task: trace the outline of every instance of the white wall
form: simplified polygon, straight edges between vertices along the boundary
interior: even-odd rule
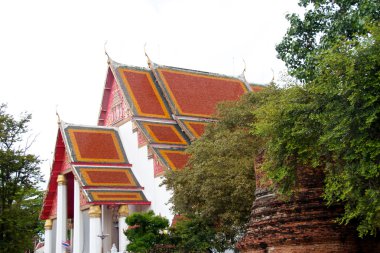
[[[159,186],[162,181],[162,178],[154,178],[153,159],[148,159],[148,151],[146,146],[138,148],[138,141],[137,132],[133,133],[132,120],[119,127],[120,136],[129,161],[132,165],[132,170],[137,179],[142,187],[144,187],[144,193],[148,201],[151,201],[150,209],[154,211],[154,212],[167,218],[171,223],[173,216],[170,210],[170,205],[166,205],[171,195],[165,188],[165,186]],[[130,208],[131,212],[134,210],[141,210],[138,207],[134,208]]]
[[[82,243],[83,248],[81,253],[89,253],[89,220],[88,209],[83,211],[82,212],[83,230],[83,236],[82,234],[83,241],[83,245]]]

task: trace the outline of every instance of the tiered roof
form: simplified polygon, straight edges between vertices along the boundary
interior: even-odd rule
[[[150,204],[144,196],[143,189],[133,174],[122,144],[117,128],[109,127],[91,127],[68,124],[61,122],[57,139],[55,157],[49,180],[47,193],[45,197],[41,214],[41,219],[46,219],[54,213],[57,184],[57,175],[71,171],[78,180],[84,193],[86,203],[99,204],[141,204],[145,205]]]
[[[148,60],[149,69],[145,68],[123,65],[109,59],[109,69],[106,82],[106,88],[116,85],[122,92],[126,106],[134,123],[141,139],[142,135],[150,150],[150,155],[155,161],[155,176],[162,174],[162,169],[169,169],[176,170],[184,167],[189,157],[184,150],[192,141],[200,137],[203,133],[207,124],[215,120],[213,116],[218,102],[236,100],[242,95],[250,91],[255,87],[255,92],[263,86],[253,86],[247,83],[244,78],[226,76],[217,74],[158,65]],[[105,89],[99,121],[99,125],[105,125],[107,115],[101,112],[106,111],[104,107],[110,99],[110,93]]]
[[[55,214],[56,202],[57,176],[62,173],[66,173],[70,186],[67,191],[72,191],[73,185],[73,175],[79,180],[84,194],[81,200],[81,204],[150,204],[144,196],[143,190],[132,171],[121,142],[117,128],[105,126],[118,126],[129,120],[133,120],[134,130],[138,132],[139,146],[148,144],[148,158],[154,158],[154,176],[161,175],[167,169],[175,170],[182,169],[187,163],[189,156],[185,151],[190,142],[200,137],[203,133],[207,124],[215,120],[213,117],[218,103],[223,101],[236,100],[242,95],[250,91],[255,92],[261,90],[263,86],[248,84],[243,77],[232,77],[211,73],[158,65],[148,60],[149,68],[145,68],[123,65],[109,59],[109,67],[107,75],[98,123],[99,127],[92,127],[66,124],[62,122],[58,132],[54,158],[47,192],[45,197],[41,214],[41,219],[46,219]]]

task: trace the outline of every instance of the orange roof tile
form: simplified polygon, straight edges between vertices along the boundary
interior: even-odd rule
[[[124,92],[124,94],[135,116],[150,117],[157,118],[170,119],[171,117],[162,95],[155,81],[151,71],[145,69],[122,66],[117,66],[114,71],[119,84]]]
[[[122,203],[136,204],[140,203],[141,204],[149,204],[149,203],[145,197],[141,190],[120,190],[100,189],[86,189],[85,191],[88,196],[90,200],[90,202],[99,204],[112,202],[116,204],[124,204]]]
[[[151,144],[155,143],[160,144],[186,145],[190,144],[189,143],[188,138],[183,134],[180,128],[177,124],[170,124],[154,122],[136,121],[139,127],[143,132],[148,139]]]
[[[207,125],[214,113],[219,102],[238,99],[242,95],[250,91],[249,85],[244,81],[238,78],[191,70],[160,66],[150,62],[150,70],[143,68],[123,65],[110,60],[109,64],[111,71],[108,71],[106,86],[114,79],[123,92],[127,106],[132,112],[132,120],[137,123],[139,130],[139,145],[143,145],[147,141],[149,146],[154,148],[158,160],[166,167],[172,169],[179,169],[184,167],[188,159],[188,155],[184,153],[184,149],[176,149],[181,146],[186,147],[193,140],[200,137],[204,132]],[[160,172],[154,175],[158,175],[163,172],[157,162],[155,169]]]
[[[64,128],[66,140],[71,155],[74,162],[108,163],[127,164],[128,162],[118,133],[114,128],[96,127],[88,127],[69,125],[65,125]]]
[[[155,152],[161,159],[165,164],[165,166],[173,170],[179,170],[184,168],[189,158],[189,154],[187,154],[183,148],[152,148]]]
[[[250,84],[250,87],[251,91],[256,92],[260,91],[266,87],[262,85]]]
[[[72,125],[61,122],[61,126],[58,131],[54,159],[48,185],[48,189],[44,198],[42,210],[40,214],[40,219],[47,219],[54,214],[57,188],[57,177],[64,169],[66,174],[68,170],[72,170],[80,180],[81,185],[85,191],[87,199],[86,203],[94,203],[94,200],[109,204],[124,203],[132,203],[142,205],[146,205],[151,204],[146,199],[138,181],[133,174],[119,136],[118,129],[107,127],[95,127]],[[70,173],[66,176],[74,177]],[[92,195],[88,195],[89,190]],[[126,192],[132,192],[127,194]]]
[[[236,100],[242,95],[249,91],[245,83],[239,79],[235,78],[214,75],[209,73],[205,73],[179,69],[158,67],[154,70],[158,78],[158,81],[166,95],[169,103],[172,109],[177,115],[209,118],[213,115],[219,102],[232,100]]]
[[[133,174],[130,168],[126,167],[111,167],[89,166],[73,166],[75,172],[84,187],[124,187],[135,188],[140,186],[137,180]]]
[[[180,125],[190,137],[193,140],[199,138],[204,132],[206,127],[209,123],[210,122],[201,121],[197,121],[185,119],[178,119],[178,121],[180,124]]]

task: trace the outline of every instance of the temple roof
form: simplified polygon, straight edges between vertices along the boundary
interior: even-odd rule
[[[153,69],[158,82],[163,90],[172,109],[176,115],[185,116],[211,118],[215,112],[217,104],[222,101],[236,100],[243,94],[248,92],[248,88],[245,82],[237,78],[204,72],[168,67],[163,67],[159,66]]]
[[[265,89],[265,85],[255,84],[250,84],[249,86],[251,91],[254,92],[258,92],[262,90],[264,87]]]
[[[128,120],[132,120],[139,137],[145,140],[141,142],[149,145],[149,157],[154,159],[154,175],[161,175],[164,169],[178,170],[185,166],[189,157],[185,150],[190,142],[200,137],[204,133],[206,125],[216,120],[214,116],[217,104],[224,101],[236,100],[245,93],[260,91],[263,86],[246,83],[245,77],[233,77],[212,73],[158,65],[150,61],[147,68],[123,65],[109,59],[109,65],[97,127],[74,125],[61,122],[57,137],[53,164],[41,214],[41,219],[48,219],[56,197],[57,179],[58,174],[72,172],[78,180],[87,199],[88,203],[113,204],[123,203],[138,204],[149,204],[144,195],[143,189],[133,174],[122,144],[117,127],[106,127],[106,125],[113,125],[117,126]]]
[[[212,120],[207,120],[193,119],[189,118],[177,117],[177,121],[183,130],[189,137],[192,140],[199,138],[204,132],[206,127],[209,123]]]
[[[151,144],[157,144],[180,145],[187,145],[190,143],[188,138],[183,132],[179,125],[174,122],[169,124],[160,122],[147,121],[135,120],[139,128],[143,133]]]
[[[165,168],[174,170],[184,168],[189,156],[185,151],[190,142],[198,138],[203,134],[208,123],[215,120],[214,115],[218,102],[236,100],[242,95],[251,91],[257,91],[263,87],[249,84],[241,77],[233,77],[212,73],[158,65],[148,60],[148,68],[124,65],[109,59],[109,69],[106,81],[106,88],[110,90],[112,85],[117,85],[122,91],[126,105],[131,114],[131,118],[135,123],[140,136],[144,136],[154,155],[152,157],[157,158]],[[102,108],[99,119],[99,124],[104,124],[103,106],[108,100],[109,95],[106,90],[103,97]]]
[[[175,147],[153,147],[154,152],[155,152],[167,168],[169,168],[172,170],[178,170],[184,168],[189,158],[189,154],[185,153],[185,148]]]
[[[133,188],[140,188],[140,184],[135,177],[131,169],[132,168],[117,166],[118,167],[100,166],[92,166],[74,165],[73,168],[76,175],[84,189],[88,189],[100,187],[110,187]]]
[[[126,203],[141,204],[149,204],[143,193],[143,189],[135,177],[132,171],[123,147],[117,128],[109,127],[100,127],[84,126],[69,124],[61,122],[58,132],[54,159],[48,185],[48,189],[45,196],[40,218],[45,219],[49,218],[56,196],[57,186],[57,176],[72,171],[76,178],[79,182],[86,197],[88,203],[97,204],[122,204]]]
[[[115,63],[113,65],[114,69],[114,73],[132,111],[135,116],[148,117],[164,119],[171,119],[171,114],[167,105],[151,71],[143,68],[122,66]]]
[[[92,163],[125,164],[129,164],[117,130],[116,128],[98,127],[88,127],[66,124],[62,124],[63,126],[65,141],[73,163]]]
[[[149,203],[141,190],[136,190],[130,189],[132,190],[118,189],[110,189],[108,188],[102,189],[92,189],[86,190],[87,195],[90,201],[90,202],[100,204],[134,204]]]

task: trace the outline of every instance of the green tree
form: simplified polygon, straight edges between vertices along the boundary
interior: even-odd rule
[[[166,245],[170,244],[170,238],[167,232],[169,228],[169,221],[165,218],[157,215],[156,216],[153,211],[141,213],[135,213],[131,215],[126,218],[126,222],[130,228],[124,232],[130,242],[127,246],[127,250],[131,252],[138,253],[144,253],[153,252],[152,250],[158,245]]]
[[[373,25],[380,20],[380,1],[374,0],[300,0],[298,4],[306,9],[303,17],[293,13],[286,16],[291,25],[281,43],[278,44],[276,48],[280,59],[284,61],[290,73],[301,80],[311,80],[316,76],[314,71],[317,63],[318,56],[322,51],[331,47],[343,37],[349,40],[357,38],[368,33],[368,25]]]
[[[202,137],[192,143],[187,150],[191,157],[186,168],[180,171],[166,173],[164,182],[168,189],[174,191],[170,202],[174,204],[174,211],[188,217],[196,217],[215,228],[215,234],[213,239],[210,243],[214,249],[221,250],[232,247],[242,234],[250,215],[251,206],[254,199],[255,181],[253,165],[254,161],[254,155],[260,147],[260,141],[249,133],[250,125],[254,120],[252,112],[260,100],[260,96],[255,93],[244,96],[241,101],[225,103],[219,107],[217,115],[218,121],[208,125]]]
[[[327,50],[321,52],[316,59],[315,76],[314,80],[303,85],[296,85],[279,90],[278,95],[269,100],[266,104],[254,112],[257,118],[257,122],[253,127],[253,133],[266,139],[265,146],[265,157],[263,167],[276,184],[276,188],[283,192],[289,192],[295,189],[297,180],[294,169],[301,165],[324,168],[326,176],[324,194],[328,204],[341,203],[345,206],[344,214],[341,219],[342,223],[354,222],[358,224],[357,228],[361,236],[368,234],[375,235],[380,226],[380,81],[380,28],[378,25],[369,29],[369,35],[350,40],[342,40]]]
[[[172,239],[176,246],[176,251],[185,253],[192,252],[212,252],[213,246],[213,241],[215,240],[216,230],[214,226],[203,219],[194,216],[190,218],[186,217],[180,219],[176,223],[171,229],[170,235]]]
[[[2,252],[18,252],[22,253],[28,250],[33,250],[33,239],[41,232],[42,226],[38,218],[40,209],[42,202],[42,194],[36,185],[43,180],[39,167],[40,161],[35,155],[28,154],[29,144],[23,144],[22,141],[24,136],[28,131],[27,125],[32,117],[28,114],[22,115],[19,120],[6,113],[6,107],[4,104],[0,106],[0,248]]]

